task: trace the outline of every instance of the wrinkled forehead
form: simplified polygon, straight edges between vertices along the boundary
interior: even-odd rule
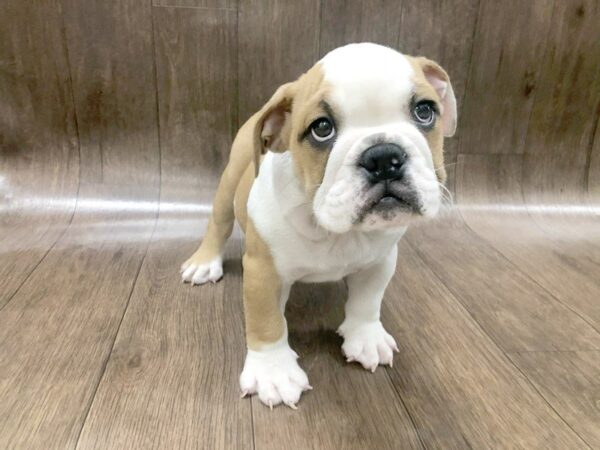
[[[392,49],[374,44],[353,44],[334,50],[326,55],[321,61],[324,80],[329,86],[327,100],[342,117],[343,125],[353,127],[370,126],[403,119],[414,90],[414,78],[415,72],[407,57]]]

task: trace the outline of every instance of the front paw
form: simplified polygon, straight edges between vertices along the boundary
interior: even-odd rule
[[[303,391],[312,389],[308,381],[307,375],[300,367],[297,362],[298,355],[292,350],[286,341],[285,345],[279,345],[275,348],[258,351],[248,350],[244,367],[240,377],[240,385],[243,397],[249,394],[257,393],[261,402],[270,407],[283,403],[295,410]]]
[[[200,285],[209,282],[215,283],[223,277],[223,273],[222,258],[219,256],[207,261],[195,254],[182,265],[180,270],[183,283],[184,282],[189,282],[193,285]]]
[[[393,337],[385,331],[380,321],[373,322],[369,322],[352,319],[346,319],[338,329],[338,334],[344,337],[344,342],[342,346],[342,350],[346,357],[348,362],[355,361],[359,363],[366,369],[374,372],[379,364],[383,365],[387,364],[393,367],[393,352],[399,352],[396,342]]]

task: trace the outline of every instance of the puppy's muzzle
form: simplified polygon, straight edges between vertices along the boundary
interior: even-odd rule
[[[398,145],[391,143],[380,143],[370,147],[364,151],[359,160],[359,166],[363,168],[368,180],[373,183],[384,182],[388,182],[403,179],[405,170],[405,163],[408,158],[407,152]]]
[[[420,209],[420,203],[414,187],[406,173],[409,157],[407,153],[400,145],[393,143],[379,143],[366,149],[359,158],[358,164],[368,182],[366,200],[363,211],[365,213],[372,211],[383,213],[387,211],[400,209],[408,212],[419,213]]]

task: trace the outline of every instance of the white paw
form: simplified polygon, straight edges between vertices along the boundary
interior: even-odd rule
[[[182,282],[189,282],[193,285],[200,285],[209,282],[209,281],[214,283],[220,280],[223,276],[222,259],[221,256],[205,263],[194,263],[192,258],[182,265],[181,270]]]
[[[249,394],[257,393],[261,402],[270,407],[283,403],[294,409],[303,391],[312,389],[308,381],[307,375],[297,363],[298,356],[286,342],[266,350],[256,351],[248,350],[243,370],[240,376],[240,385],[243,397]]]
[[[344,342],[342,346],[342,350],[346,357],[348,362],[355,361],[359,363],[366,369],[375,372],[378,365],[388,365],[393,366],[393,352],[399,352],[396,342],[393,337],[385,331],[380,321],[372,322],[367,322],[354,319],[346,319],[338,329],[338,334],[344,337]]]

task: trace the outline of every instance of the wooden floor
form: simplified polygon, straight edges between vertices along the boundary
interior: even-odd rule
[[[456,170],[456,206],[437,221],[409,231],[400,244],[398,271],[385,296],[382,321],[401,346],[393,368],[380,368],[373,374],[345,362],[340,351],[341,340],[334,331],[340,322],[345,291],[343,284],[296,286],[288,310],[291,340],[315,389],[302,397],[298,411],[280,407],[271,412],[256,399],[240,399],[237,381],[244,359],[243,316],[241,302],[241,235],[228,243],[224,279],[218,284],[194,288],[181,283],[177,268],[197,244],[207,217],[212,188],[192,190],[166,184],[157,190],[81,183],[75,196],[68,198],[69,185],[47,194],[65,197],[32,197],[3,216],[0,248],[0,448],[36,449],[179,448],[333,449],[350,448],[545,448],[568,449],[600,448],[600,230],[597,211],[590,207],[542,209],[523,204],[518,182],[511,184],[512,160],[462,154]]]

